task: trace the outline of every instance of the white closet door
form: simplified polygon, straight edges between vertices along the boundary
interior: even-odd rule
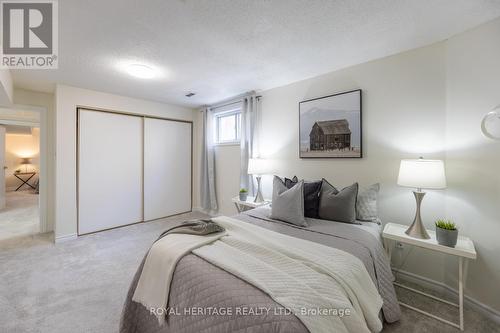
[[[79,234],[84,234],[143,221],[142,210],[142,171],[143,147],[142,118],[138,117],[80,109],[79,114],[79,145],[78,216]]]
[[[191,211],[191,123],[145,118],[144,123],[144,220],[150,220]]]

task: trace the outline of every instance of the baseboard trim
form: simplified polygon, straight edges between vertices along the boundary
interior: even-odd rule
[[[77,239],[78,237],[76,233],[72,234],[71,234],[59,236],[55,237],[55,243],[59,243],[71,240]]]
[[[397,273],[398,277],[409,282],[418,284],[424,287],[432,290],[438,292],[445,293],[449,296],[454,297],[458,297],[458,291],[449,286],[445,285],[444,283],[403,270],[392,268],[393,272]],[[469,296],[464,295],[464,302],[465,306],[470,308],[480,313],[491,320],[500,325],[500,312],[481,302]]]

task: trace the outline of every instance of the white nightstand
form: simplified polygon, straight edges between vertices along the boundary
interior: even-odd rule
[[[248,196],[246,201],[241,201],[238,196],[231,199],[231,201],[235,204],[236,208],[238,211],[240,213],[244,211],[263,206],[267,205],[272,202],[270,200],[266,200],[263,202],[256,203],[253,201],[255,197],[252,197]]]
[[[385,225],[382,235],[384,239],[384,245],[390,259],[392,248],[391,240],[394,243],[399,242],[458,257],[458,262],[459,288],[458,292],[459,296],[459,303],[457,304],[403,285],[400,283],[393,283],[398,286],[431,298],[438,301],[457,307],[459,311],[460,320],[458,324],[452,322],[407,304],[400,302],[401,305],[418,312],[436,319],[462,330],[464,329],[463,300],[463,295],[464,283],[467,270],[467,262],[464,263],[464,259],[476,259],[476,253],[473,242],[469,238],[459,235],[456,247],[452,248],[438,244],[436,240],[435,231],[427,230],[431,239],[418,239],[408,236],[405,232],[408,226],[391,223]]]

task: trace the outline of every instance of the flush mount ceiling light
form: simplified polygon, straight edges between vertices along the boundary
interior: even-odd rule
[[[155,77],[156,75],[155,70],[152,68],[146,65],[140,64],[129,64],[125,69],[129,75],[139,78],[144,79],[150,79]]]

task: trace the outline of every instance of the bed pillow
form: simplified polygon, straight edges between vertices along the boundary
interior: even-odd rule
[[[303,188],[304,182],[301,181],[294,185],[292,188],[288,189],[282,179],[274,175],[273,184],[273,190],[271,212],[270,218],[279,220],[300,226],[307,226],[304,216],[304,203]]]
[[[380,220],[378,216],[378,211],[377,204],[378,194],[381,186],[377,183],[372,185],[369,187],[359,191],[357,199],[356,208],[356,215],[358,220],[365,221],[380,223]]]
[[[322,182],[323,181],[304,181],[304,216],[312,218],[319,218],[318,212],[319,208],[319,198]],[[292,179],[285,178],[285,184],[287,188],[291,188],[298,183],[298,179],[295,175]]]
[[[358,192],[358,183],[355,183],[339,191],[327,181],[323,179],[320,197],[319,216],[322,219],[342,222],[351,223],[355,223],[356,219],[356,204]]]

